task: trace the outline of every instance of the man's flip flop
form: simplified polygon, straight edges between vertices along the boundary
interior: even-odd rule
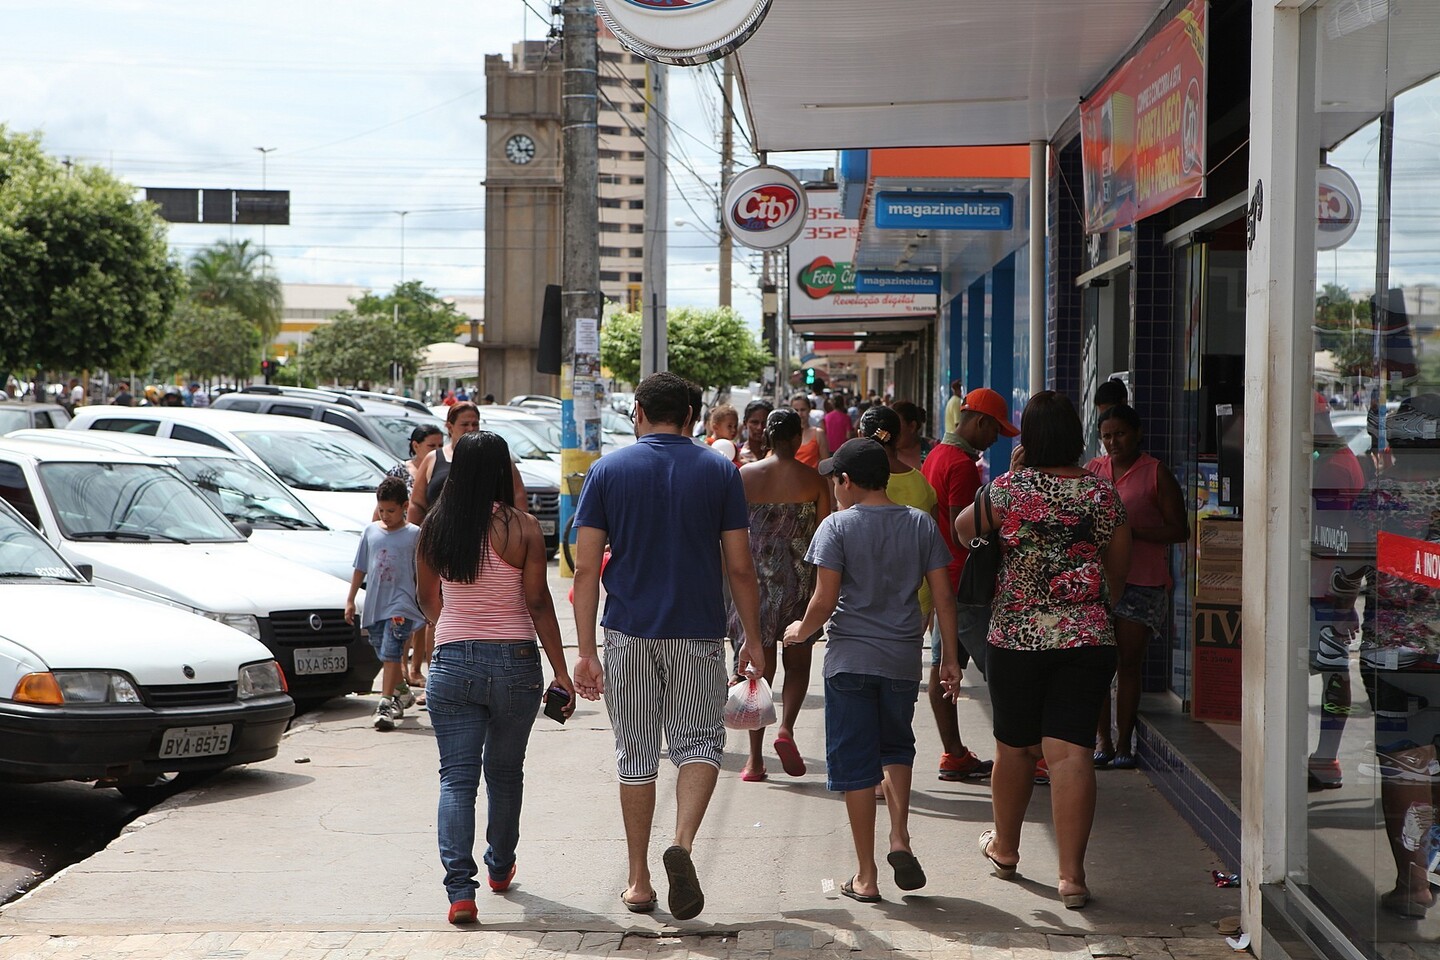
[[[640,901],[631,901],[626,898],[624,889],[621,891],[620,898],[621,902],[629,912],[636,913],[652,913],[658,904],[658,896],[654,891],[648,900]]]
[[[705,900],[689,851],[677,844],[665,849],[663,860],[669,883],[667,903],[671,916],[677,920],[689,920],[700,914],[704,908]]]
[[[773,745],[776,753],[780,759],[785,773],[793,777],[799,777],[805,775],[807,767],[793,740],[788,737],[777,737]]]
[[[878,894],[872,895],[861,894],[854,889],[854,877],[843,883],[840,888],[842,895],[858,902],[870,904],[882,902],[882,898]]]
[[[910,851],[891,851],[887,857],[887,862],[893,867],[895,884],[902,890],[915,890],[924,887],[927,881],[926,876],[919,862]]]

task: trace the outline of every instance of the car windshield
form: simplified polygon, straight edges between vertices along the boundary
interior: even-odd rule
[[[25,409],[5,408],[0,406],[0,435],[16,430],[28,428],[31,426],[28,413]]]
[[[37,579],[54,579],[77,582],[81,579],[47,542],[8,508],[0,507],[0,580]]]
[[[531,432],[526,425],[516,421],[496,420],[483,420],[481,428],[497,434],[505,440],[513,456],[523,459],[538,460],[549,460],[549,439]]]
[[[73,462],[58,461],[39,465],[39,476],[66,538],[74,539],[142,541],[151,540],[218,542],[243,539],[233,525],[227,522],[196,489],[168,467],[139,463]]]
[[[325,529],[322,523],[282,484],[262,468],[247,460],[217,457],[178,458],[177,469],[201,491],[204,496],[233,522],[246,522],[257,529]]]
[[[320,432],[244,430],[235,432],[235,436],[243,442],[288,486],[302,490],[340,492],[374,492],[386,472],[376,462],[387,454],[367,441],[341,430]],[[374,450],[374,459],[355,448],[361,444]]]
[[[400,459],[407,461],[410,457],[410,438],[414,429],[419,426],[433,425],[443,430],[445,422],[437,418],[425,416],[403,417],[377,415],[366,418],[375,425],[383,438],[387,450]]]
[[[602,412],[601,421],[603,430],[613,433],[634,436],[634,427],[630,418],[613,411],[607,410]]]

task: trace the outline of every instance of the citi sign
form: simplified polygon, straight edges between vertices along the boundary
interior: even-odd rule
[[[744,193],[733,204],[730,215],[731,222],[739,229],[754,232],[763,232],[778,229],[788,222],[799,208],[799,198],[795,190],[785,184],[773,183],[759,186]]]

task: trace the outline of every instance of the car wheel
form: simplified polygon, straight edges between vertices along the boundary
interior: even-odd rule
[[[122,782],[115,785],[116,789],[125,799],[138,806],[151,807],[183,791],[201,785],[220,771],[191,771],[162,774],[149,781]]]

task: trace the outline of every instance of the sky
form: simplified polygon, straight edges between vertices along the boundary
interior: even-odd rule
[[[140,0],[0,1],[0,122],[14,132],[38,133],[48,154],[104,167],[136,187],[282,188],[291,191],[291,225],[265,228],[264,239],[283,282],[357,284],[384,291],[400,280],[403,222],[405,275],[450,296],[484,292],[484,55],[509,52],[519,39],[543,39],[550,27],[545,0],[481,0],[474,2],[347,0],[251,0],[242,4],[144,2]],[[719,181],[718,83],[712,70],[671,68],[671,158],[669,306],[717,303],[714,195]],[[171,245],[180,260],[219,239],[262,239],[260,226],[173,225]],[[754,326],[759,324],[758,261],[737,247],[732,301]],[[819,168],[833,164],[833,154],[772,156],[772,161]],[[737,171],[756,161],[738,145]],[[685,200],[709,220],[698,228]]]

